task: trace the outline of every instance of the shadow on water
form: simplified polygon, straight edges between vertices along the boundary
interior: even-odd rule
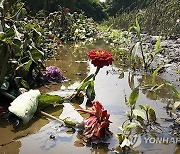
[[[20,153],[24,154],[37,153],[39,154],[44,153],[50,154],[69,153],[76,153],[80,154],[89,153],[118,153],[117,149],[115,149],[118,145],[118,141],[115,135],[113,136],[105,142],[95,143],[89,145],[84,142],[80,133],[76,132],[72,132],[67,128],[62,127],[57,121],[50,121],[40,118],[28,128],[23,131],[13,132],[13,127],[7,124],[4,128],[0,121],[0,144],[4,144],[16,139],[15,141],[4,146],[0,146],[0,153]],[[120,132],[119,128],[126,119],[126,111],[130,111],[129,110],[125,103],[125,96],[129,97],[131,90],[139,84],[148,85],[152,80],[150,75],[139,73],[134,73],[127,67],[125,65],[115,61],[113,66],[105,67],[101,69],[96,78],[95,83],[96,100],[100,101],[111,115],[109,119],[113,122],[110,126],[110,130],[115,134]],[[54,65],[60,67],[64,76],[70,79],[62,84],[50,85],[40,88],[41,92],[63,95],[67,93],[71,93],[86,76],[91,73],[94,73],[95,69],[93,65],[88,61],[87,54],[88,50],[100,48],[108,49],[108,45],[103,42],[98,42],[95,44],[84,47],[75,49],[73,45],[65,45],[59,48],[59,49],[53,58],[45,62],[45,66]],[[145,88],[141,89],[137,103],[146,105],[147,104],[154,108],[158,117],[158,121],[166,130],[171,124],[164,121],[160,118],[169,118],[165,108],[167,103],[171,98],[168,88],[165,87],[155,93],[149,91]],[[172,153],[176,154],[179,153],[179,148],[174,144],[146,144],[143,141],[139,146],[134,149],[137,150],[130,153],[168,153],[166,154]],[[75,109],[86,106],[83,102],[81,105],[64,103],[63,111],[59,112],[55,112],[55,115],[64,118],[68,117],[74,121],[81,122],[84,118]],[[167,82],[161,78],[157,78],[156,82],[161,83]]]

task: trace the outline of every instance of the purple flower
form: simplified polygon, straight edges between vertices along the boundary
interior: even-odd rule
[[[46,71],[45,71],[44,75],[48,80],[56,82],[61,82],[63,78],[63,76],[60,69],[58,67],[54,66],[48,66],[50,67],[46,67]]]

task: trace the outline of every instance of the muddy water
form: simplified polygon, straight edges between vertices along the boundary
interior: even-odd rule
[[[24,127],[16,131],[12,126],[5,122],[0,122],[0,144],[8,144],[0,147],[0,153],[14,153],[27,154],[36,153],[41,154],[45,153],[52,154],[79,153],[77,154],[92,153],[117,153],[116,148],[118,145],[116,134],[120,132],[119,128],[126,119],[126,114],[129,110],[125,103],[125,96],[129,97],[131,90],[139,84],[148,85],[151,81],[151,76],[140,73],[134,73],[119,61],[115,61],[114,65],[102,68],[96,77],[95,84],[96,100],[100,101],[108,111],[111,114],[110,119],[112,122],[110,129],[114,134],[111,138],[104,142],[87,145],[83,142],[79,133],[68,128],[61,127],[61,124],[55,121],[45,119],[41,117],[35,117],[28,126]],[[67,45],[60,48],[52,59],[45,62],[45,66],[54,65],[60,67],[64,75],[69,80],[61,84],[51,85],[40,88],[41,92],[45,92],[60,95],[65,95],[71,93],[88,74],[94,73],[95,69],[93,65],[91,65],[87,58],[87,53],[90,49],[99,48],[108,49],[107,44],[99,42],[93,45],[85,45],[87,47],[75,48],[71,45]],[[149,105],[155,109],[159,123],[163,126],[163,133],[158,134],[159,136],[166,135],[169,130],[170,123],[164,121],[163,118],[168,118],[168,114],[165,108],[168,101],[170,101],[171,95],[166,87],[156,93],[150,92],[144,88],[141,89],[137,104]],[[144,138],[140,138],[142,139],[136,144],[134,153],[144,153],[148,154],[153,153],[162,153],[166,154],[175,153],[179,153],[179,150],[174,143],[166,144],[154,143],[153,138],[150,142],[145,142]],[[83,119],[81,115],[76,111],[74,109],[85,106],[86,98],[80,105],[71,103],[64,103],[64,107],[60,106],[58,108],[47,111],[58,117],[63,118],[70,117],[68,118],[74,121],[81,122]],[[158,77],[156,81],[158,83],[164,83],[166,81]]]

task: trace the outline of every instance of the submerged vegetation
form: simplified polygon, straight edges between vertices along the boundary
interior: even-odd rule
[[[114,0],[108,0],[103,3],[95,0],[77,1],[46,1],[38,0],[36,5],[30,1],[10,0],[2,0],[0,4],[0,93],[4,103],[0,104],[0,120],[8,119],[8,123],[13,124],[15,129],[22,125],[22,120],[25,125],[34,122],[32,118],[38,115],[44,116],[59,121],[63,126],[72,129],[72,133],[79,132],[85,145],[100,144],[113,136],[110,124],[113,123],[110,116],[111,112],[105,109],[103,102],[97,101],[96,88],[98,75],[102,70],[111,65],[119,65],[124,68],[116,71],[115,69],[105,71],[107,76],[109,72],[115,73],[119,73],[119,80],[124,79],[124,71],[129,73],[128,79],[129,87],[132,90],[127,100],[125,90],[124,92],[125,103],[127,106],[126,120],[121,123],[121,132],[116,134],[119,144],[111,151],[122,152],[131,152],[135,149],[133,138],[139,136],[143,137],[148,136],[154,137],[158,134],[165,133],[161,124],[157,116],[157,111],[146,102],[146,105],[137,103],[140,92],[155,95],[163,89],[166,89],[168,96],[166,101],[165,99],[166,109],[170,119],[164,119],[171,122],[171,127],[167,126],[169,131],[168,135],[175,135],[179,133],[178,129],[180,124],[179,115],[180,101],[180,93],[178,87],[172,83],[166,82],[157,82],[158,73],[163,73],[173,63],[179,63],[178,59],[172,59],[169,52],[163,48],[161,42],[165,38],[162,36],[174,36],[174,39],[179,36],[179,1],[175,0],[157,1],[153,0],[145,1],[124,1],[118,2]],[[62,52],[62,48],[69,43],[73,53],[81,53],[81,48],[91,45],[90,49],[85,56],[89,60],[83,59],[71,63],[86,63],[90,62],[94,67],[94,72],[89,74],[74,88],[66,96],[47,94],[43,93],[38,90],[32,90],[45,86],[63,84],[63,82],[69,82],[72,78],[67,78],[61,68],[57,66],[49,66],[45,67],[44,61],[54,58],[58,51]],[[63,103],[69,103],[76,104],[76,111],[80,113],[85,120],[81,122],[76,122],[72,120],[61,119],[45,112],[47,108],[62,109]],[[138,76],[142,72],[144,79],[148,74],[151,80],[145,80],[138,78],[139,84],[134,83],[134,76]],[[99,45],[97,49],[91,46],[99,40],[109,47],[103,50]],[[158,35],[149,41],[148,34],[141,34],[145,32]],[[0,145],[1,147],[14,141],[14,138],[10,142]],[[79,106],[82,102],[86,106],[83,108]],[[162,60],[158,59],[164,55],[167,57]],[[51,134],[50,139],[55,140],[55,137]],[[100,23],[97,22],[106,19],[107,20]],[[175,68],[178,75],[179,68]],[[85,117],[82,112],[89,115]]]

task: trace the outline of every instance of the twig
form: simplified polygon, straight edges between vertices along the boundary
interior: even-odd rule
[[[64,121],[58,118],[56,118],[56,117],[49,114],[43,111],[37,111],[37,113],[40,113],[42,115],[57,121],[63,124],[64,125],[65,125]]]

